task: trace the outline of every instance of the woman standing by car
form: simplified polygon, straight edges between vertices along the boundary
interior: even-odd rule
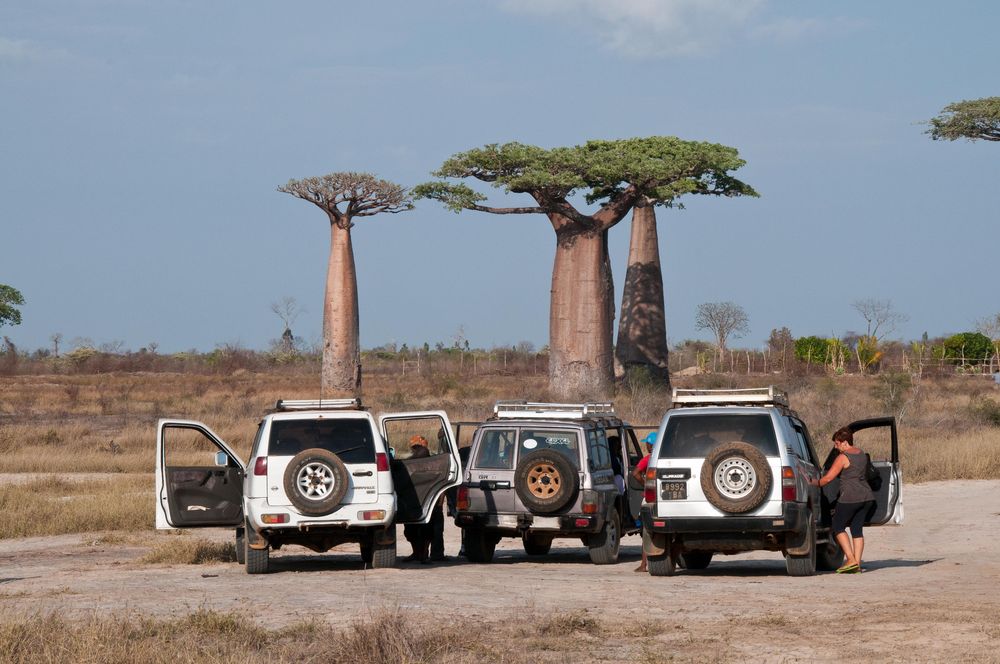
[[[840,429],[833,434],[834,446],[840,453],[824,476],[816,483],[821,487],[840,477],[840,488],[838,500],[833,516],[831,532],[846,556],[846,563],[835,571],[839,573],[860,573],[864,542],[862,529],[867,516],[875,501],[874,495],[866,479],[867,466],[870,462],[869,455],[853,444],[853,431],[846,427]],[[847,535],[848,526],[851,534]]]

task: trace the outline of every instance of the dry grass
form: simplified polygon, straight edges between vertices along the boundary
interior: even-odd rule
[[[77,482],[51,478],[39,479],[20,484],[0,485],[0,539],[20,537],[112,530],[129,530],[150,529],[153,525],[153,477],[122,476],[111,480]]]
[[[154,564],[202,564],[220,562],[233,562],[237,559],[233,542],[213,542],[193,537],[173,536],[159,543],[148,553],[139,559],[139,563]]]
[[[156,419],[163,417],[203,420],[240,454],[247,455],[260,416],[280,398],[315,397],[319,382],[312,372],[277,371],[256,373],[241,369],[229,375],[173,374],[26,375],[7,377],[0,385],[0,473],[71,471],[76,472],[150,472],[153,467]],[[820,452],[827,450],[829,435],[839,426],[854,419],[892,414],[899,416],[904,472],[908,481],[1000,477],[1000,431],[991,414],[1000,411],[1000,393],[986,376],[963,376],[918,380],[905,377],[903,388],[892,394],[898,376],[755,376],[714,374],[678,379],[678,386],[741,387],[774,383],[789,391],[793,406],[810,426]],[[379,375],[365,378],[365,402],[374,410],[446,409],[453,421],[481,420],[490,414],[493,402],[500,398],[548,399],[544,376],[534,374],[462,376],[440,373],[417,376],[411,371],[405,376]],[[615,397],[617,410],[636,425],[658,423],[669,404],[669,394],[640,383],[623,385]],[[878,452],[888,452],[886,441],[861,441]]]

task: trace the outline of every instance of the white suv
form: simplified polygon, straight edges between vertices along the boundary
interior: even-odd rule
[[[812,484],[833,463],[834,453],[821,464],[805,424],[788,406],[787,396],[772,387],[742,390],[674,390],[672,406],[661,424],[646,475],[642,520],[644,525],[643,542],[651,575],[673,575],[680,565],[692,570],[707,568],[714,555],[759,550],[781,551],[785,555],[787,572],[794,576],[813,575],[817,569],[836,569],[844,555],[830,536],[831,512],[838,494],[839,479],[820,489]],[[894,417],[858,421],[848,425],[854,431],[884,427],[889,430],[891,459],[872,462],[881,477],[874,512],[869,514],[866,525],[900,524],[903,513],[897,432]]]
[[[161,529],[208,527],[235,527],[237,558],[251,575],[269,571],[269,552],[288,544],[298,544],[320,553],[349,541],[359,543],[363,561],[373,567],[394,567],[396,560],[395,523],[427,523],[441,494],[461,481],[457,447],[447,415],[441,411],[382,414],[376,419],[354,399],[281,401],[260,423],[246,464],[206,425],[196,421],[163,419],[158,422],[156,468],[156,528]],[[413,455],[409,442],[419,436],[426,442],[427,454]]]

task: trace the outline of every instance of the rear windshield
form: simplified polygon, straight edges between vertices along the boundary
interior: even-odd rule
[[[320,448],[337,454],[344,463],[375,463],[374,439],[372,430],[368,419],[319,419],[317,420],[276,420],[272,422],[268,454],[279,456],[293,456],[306,449]]]
[[[572,462],[575,467],[579,468],[579,445],[578,432],[574,430],[530,429],[521,429],[519,439],[520,457],[530,452],[544,449],[557,451],[564,455]]]
[[[668,422],[659,454],[659,458],[680,458],[703,457],[718,445],[738,441],[749,443],[766,455],[778,456],[777,444],[770,416],[765,414],[725,415],[691,415],[673,415]]]

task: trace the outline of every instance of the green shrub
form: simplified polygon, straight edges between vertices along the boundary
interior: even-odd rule
[[[942,346],[935,349],[938,357],[958,362],[964,360],[965,364],[980,364],[989,359],[995,350],[991,339],[980,332],[963,332],[947,337]]]

